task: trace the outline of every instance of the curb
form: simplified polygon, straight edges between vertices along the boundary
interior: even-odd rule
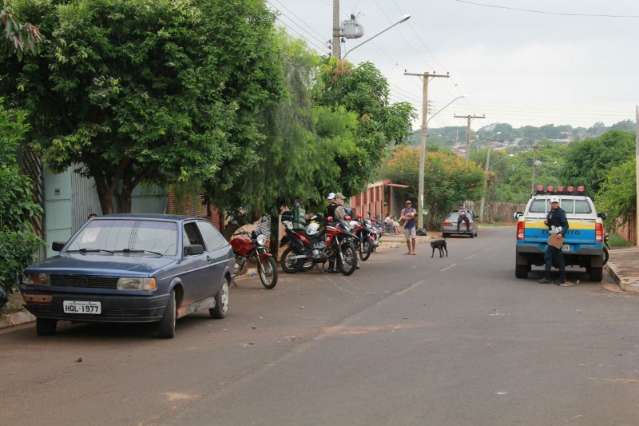
[[[32,314],[25,310],[9,314],[0,315],[0,330],[21,325],[27,324],[35,321],[35,318]]]
[[[622,290],[626,292],[639,294],[639,280],[631,278],[623,278],[619,272],[619,268],[612,262],[607,262],[606,269],[609,275],[617,284]]]

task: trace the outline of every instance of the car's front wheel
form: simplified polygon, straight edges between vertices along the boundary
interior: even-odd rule
[[[229,280],[225,279],[223,284],[221,288],[215,297],[215,307],[209,310],[211,317],[218,319],[222,319],[226,317],[229,309]]]
[[[172,290],[169,297],[169,300],[166,307],[164,315],[161,321],[159,322],[157,330],[157,336],[161,338],[173,338],[175,335],[177,314],[176,309],[176,295],[174,290]]]
[[[57,320],[52,319],[36,318],[36,331],[38,336],[50,336],[56,333],[57,324]]]

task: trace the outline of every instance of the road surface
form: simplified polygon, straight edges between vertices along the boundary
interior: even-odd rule
[[[30,326],[0,335],[0,425],[363,425],[635,425],[639,423],[639,297],[607,292],[598,284],[586,283],[567,288],[514,279],[513,229],[500,228],[482,230],[478,239],[449,239],[450,257],[431,259],[423,245],[418,256],[406,256],[400,248],[373,255],[352,277],[314,273],[283,277],[275,291],[263,290],[254,280],[244,281],[231,293],[232,314],[221,322],[202,314],[179,321],[176,339],[160,341],[149,336],[147,327],[69,325],[52,338],[38,338]],[[578,274],[569,274],[572,280],[585,278]]]

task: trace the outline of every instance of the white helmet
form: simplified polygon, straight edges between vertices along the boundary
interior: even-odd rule
[[[312,222],[307,225],[306,232],[309,235],[316,235],[319,231],[320,227],[319,223],[315,222]]]
[[[551,196],[553,197],[550,197],[550,201],[551,205],[553,203],[560,203],[560,201],[559,197],[555,196]]]
[[[332,192],[328,194],[327,199],[330,200],[334,200],[336,198],[336,194]]]

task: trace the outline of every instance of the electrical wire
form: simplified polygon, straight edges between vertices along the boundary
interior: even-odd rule
[[[322,44],[326,42],[321,34],[320,34],[313,28],[307,22],[294,12],[288,7],[280,0],[269,0],[277,3],[290,14],[293,18],[297,19],[300,25],[306,29],[308,33],[312,35],[314,39]]]
[[[626,19],[639,19],[639,15],[623,15],[611,14],[593,13],[571,12],[558,12],[535,9],[522,8],[489,3],[483,3],[471,0],[454,0],[461,3],[472,5],[479,7],[499,9],[510,11],[524,12],[526,13],[546,15],[576,17],[598,17],[603,18]]]

